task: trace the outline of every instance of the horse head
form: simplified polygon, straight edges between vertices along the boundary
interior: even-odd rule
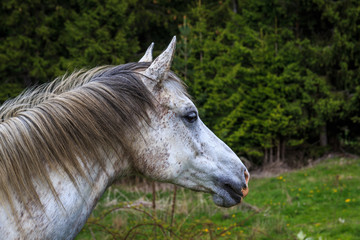
[[[141,133],[141,137],[134,141],[134,147],[137,151],[134,167],[138,172],[147,177],[159,181],[168,182],[197,191],[212,193],[214,204],[224,207],[230,207],[240,203],[242,198],[246,196],[248,191],[249,172],[237,155],[222,141],[201,121],[196,107],[187,94],[181,80],[170,70],[176,43],[175,36],[165,51],[152,61],[152,43],[140,61],[152,63],[147,68],[139,72],[143,82],[154,96],[155,110],[148,113],[152,123]]]

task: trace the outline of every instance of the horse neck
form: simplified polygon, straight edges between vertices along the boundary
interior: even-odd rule
[[[4,208],[0,208],[0,232],[4,239],[16,239],[20,238],[33,239],[73,239],[78,233],[86,222],[88,217],[103,193],[117,176],[127,173],[129,168],[125,157],[121,161],[121,166],[116,158],[109,158],[106,162],[105,168],[95,163],[90,166],[86,166],[90,169],[86,178],[76,176],[77,184],[77,188],[73,183],[69,177],[64,173],[59,171],[50,171],[49,175],[54,187],[58,194],[61,204],[56,199],[47,187],[40,183],[35,183],[37,191],[44,208],[43,210],[35,206],[31,206],[32,216],[26,212],[23,205],[15,201],[17,214],[20,220],[19,225],[15,224],[15,219]],[[20,232],[18,226],[22,226]]]

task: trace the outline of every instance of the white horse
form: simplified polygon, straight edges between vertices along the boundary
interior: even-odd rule
[[[116,177],[137,173],[158,181],[173,183],[187,188],[212,194],[214,203],[219,206],[230,207],[239,203],[248,192],[249,173],[241,161],[231,149],[211,132],[199,118],[197,109],[189,98],[180,79],[170,69],[176,42],[175,36],[165,51],[152,62],[152,44],[139,62],[112,67],[100,67],[87,71],[77,72],[36,89],[27,91],[15,99],[4,104],[0,110],[0,214],[0,239],[73,239],[81,229],[104,191]]]

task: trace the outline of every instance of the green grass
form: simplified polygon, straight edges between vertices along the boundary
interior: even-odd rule
[[[113,186],[106,192],[97,206],[87,224],[76,239],[132,239],[306,239],[360,239],[360,159],[335,158],[324,162],[312,168],[308,168],[284,174],[272,178],[250,179],[250,192],[244,204],[228,209],[216,207],[208,194],[197,193],[183,189],[178,189],[177,194],[175,214],[173,225],[170,226],[171,216],[172,190],[157,192],[156,197],[157,209],[155,213],[150,206],[129,206],[129,202],[141,199],[147,203],[151,203],[153,195],[139,191],[123,191],[120,186]],[[108,214],[110,210],[119,209]]]

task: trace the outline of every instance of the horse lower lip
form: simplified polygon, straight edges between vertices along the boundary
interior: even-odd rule
[[[228,194],[228,195],[231,199],[237,203],[240,203],[243,196],[243,194],[241,193],[239,193],[234,190],[230,187],[226,186],[228,187],[224,187],[224,189]]]
[[[239,195],[231,195],[231,194],[227,192],[227,194],[221,193],[223,194],[214,194],[213,196],[213,200],[215,204],[222,207],[226,207],[226,208],[234,206],[240,203],[242,199]]]

